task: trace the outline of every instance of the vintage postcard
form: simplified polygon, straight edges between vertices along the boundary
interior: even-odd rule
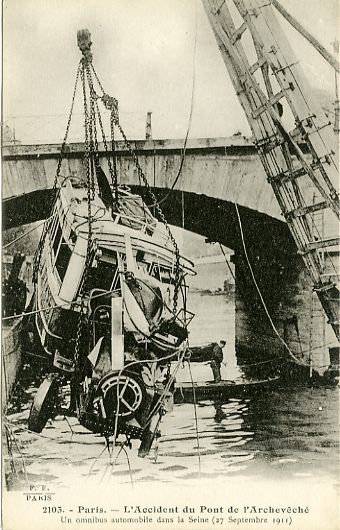
[[[4,0],[3,5],[2,150],[2,522],[3,530],[120,529],[250,529],[337,530],[339,526],[339,162],[339,4],[332,0]]]

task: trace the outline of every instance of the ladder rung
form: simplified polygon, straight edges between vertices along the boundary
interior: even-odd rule
[[[273,135],[271,136],[263,139],[256,142],[255,144],[256,148],[259,148],[265,154],[269,153],[269,152],[285,143],[285,141],[281,136],[277,135]],[[275,178],[277,177],[272,177]]]
[[[275,106],[284,96],[285,98],[285,94],[282,90],[268,100],[271,106]],[[257,110],[252,111],[252,115],[255,120],[259,115],[260,115],[268,110],[268,109],[267,105],[263,105],[256,109]]]
[[[324,209],[328,207],[328,204],[324,201],[319,203],[318,203],[308,206],[298,208],[286,213],[285,214],[285,218],[288,219],[294,217],[294,218],[299,217],[301,217],[309,213],[315,212]]]
[[[264,56],[262,56],[251,66],[250,66],[249,70],[251,74],[252,74],[260,68],[267,62]]]
[[[302,167],[301,167],[290,172],[286,171],[277,175],[268,178],[268,182],[279,182],[279,184],[283,184],[290,181],[294,180],[302,176],[306,175],[306,170]]]
[[[335,283],[326,283],[319,285],[315,285],[313,290],[316,292],[322,293],[326,293],[334,289],[338,290]],[[338,298],[335,299],[335,298],[329,296],[329,292],[327,295],[328,300],[331,301],[338,300]]]
[[[321,239],[308,244],[308,248],[307,252],[309,251],[332,246],[338,246],[340,242],[340,237],[337,237],[333,238]]]
[[[239,40],[244,32],[245,31],[246,31],[248,26],[247,25],[244,21],[241,26],[230,36],[230,40],[232,43],[233,44]]]

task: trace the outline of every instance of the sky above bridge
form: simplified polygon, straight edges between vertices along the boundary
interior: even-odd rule
[[[189,127],[189,137],[209,137],[230,136],[239,132],[249,137],[250,131],[230,81],[200,0],[3,0],[3,112],[5,125],[15,130],[16,138],[25,143],[60,142],[65,131],[80,54],[76,39],[77,29],[88,28],[92,35],[93,63],[106,92],[119,100],[122,124],[130,138],[144,137],[146,112],[152,111],[153,138],[184,138]],[[338,0],[282,0],[282,4],[331,52],[332,42],[338,34]],[[334,96],[334,72],[324,59],[290,27],[284,22],[284,27],[310,80],[317,90],[326,90]],[[82,141],[81,99],[80,94],[69,139]]]

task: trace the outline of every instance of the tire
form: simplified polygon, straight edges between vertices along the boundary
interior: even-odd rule
[[[145,400],[146,396],[144,384],[136,375],[123,372],[123,373],[120,377],[112,373],[109,374],[102,379],[100,386],[104,395],[104,403],[108,417],[114,417],[117,410],[117,385],[119,387],[125,388],[125,392],[119,403],[118,410],[118,417],[125,421],[129,420],[142,411],[145,405]],[[110,387],[106,392],[107,382],[111,382]]]
[[[51,373],[43,382],[40,386],[34,398],[31,409],[28,421],[28,428],[29,430],[40,434],[47,422],[51,418],[56,409],[58,401],[58,382],[55,375]]]

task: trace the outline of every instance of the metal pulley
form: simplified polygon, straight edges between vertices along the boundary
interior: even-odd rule
[[[87,29],[81,29],[83,30],[78,30],[77,35],[77,43],[83,55],[83,57],[87,62],[91,62],[92,60],[91,46],[92,44],[90,31]]]

